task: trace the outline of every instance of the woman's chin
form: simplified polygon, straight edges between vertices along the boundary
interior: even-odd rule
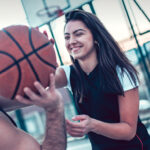
[[[82,56],[78,54],[74,54],[71,56],[75,59],[80,59]]]

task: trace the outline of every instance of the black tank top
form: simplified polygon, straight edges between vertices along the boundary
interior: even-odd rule
[[[73,67],[72,65],[71,68],[70,81],[73,94],[76,105],[77,111],[78,109],[79,114],[86,114],[93,118],[109,123],[120,123],[118,99],[118,94],[107,90],[102,90],[100,83],[100,79],[103,79],[102,75],[98,72],[98,67],[97,67],[88,75],[87,75],[83,72],[84,76],[86,79],[87,92],[86,93],[81,104],[79,102],[79,96],[74,94],[78,83],[79,83],[76,73]],[[92,132],[88,133],[89,138],[91,142],[92,148],[92,150],[150,150],[150,138],[147,131],[145,127],[140,120],[140,118],[138,118],[137,130],[136,135],[133,139],[129,141],[121,140],[115,140]]]

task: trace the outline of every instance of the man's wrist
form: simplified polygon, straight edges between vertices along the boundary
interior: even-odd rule
[[[47,113],[60,113],[64,112],[64,105],[62,101],[60,101],[53,107],[49,106],[44,108]]]

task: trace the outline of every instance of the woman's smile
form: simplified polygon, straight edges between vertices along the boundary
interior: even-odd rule
[[[76,53],[80,52],[82,46],[75,46],[77,47],[72,47],[71,50],[72,53]]]

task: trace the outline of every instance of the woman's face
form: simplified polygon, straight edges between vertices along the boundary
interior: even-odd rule
[[[64,36],[65,36],[65,44],[67,49],[69,53],[74,59],[79,59],[81,60],[89,57],[93,52],[96,53],[96,51],[94,47],[94,43],[92,34],[91,32],[82,21],[76,20],[74,21],[70,21],[66,24]]]

